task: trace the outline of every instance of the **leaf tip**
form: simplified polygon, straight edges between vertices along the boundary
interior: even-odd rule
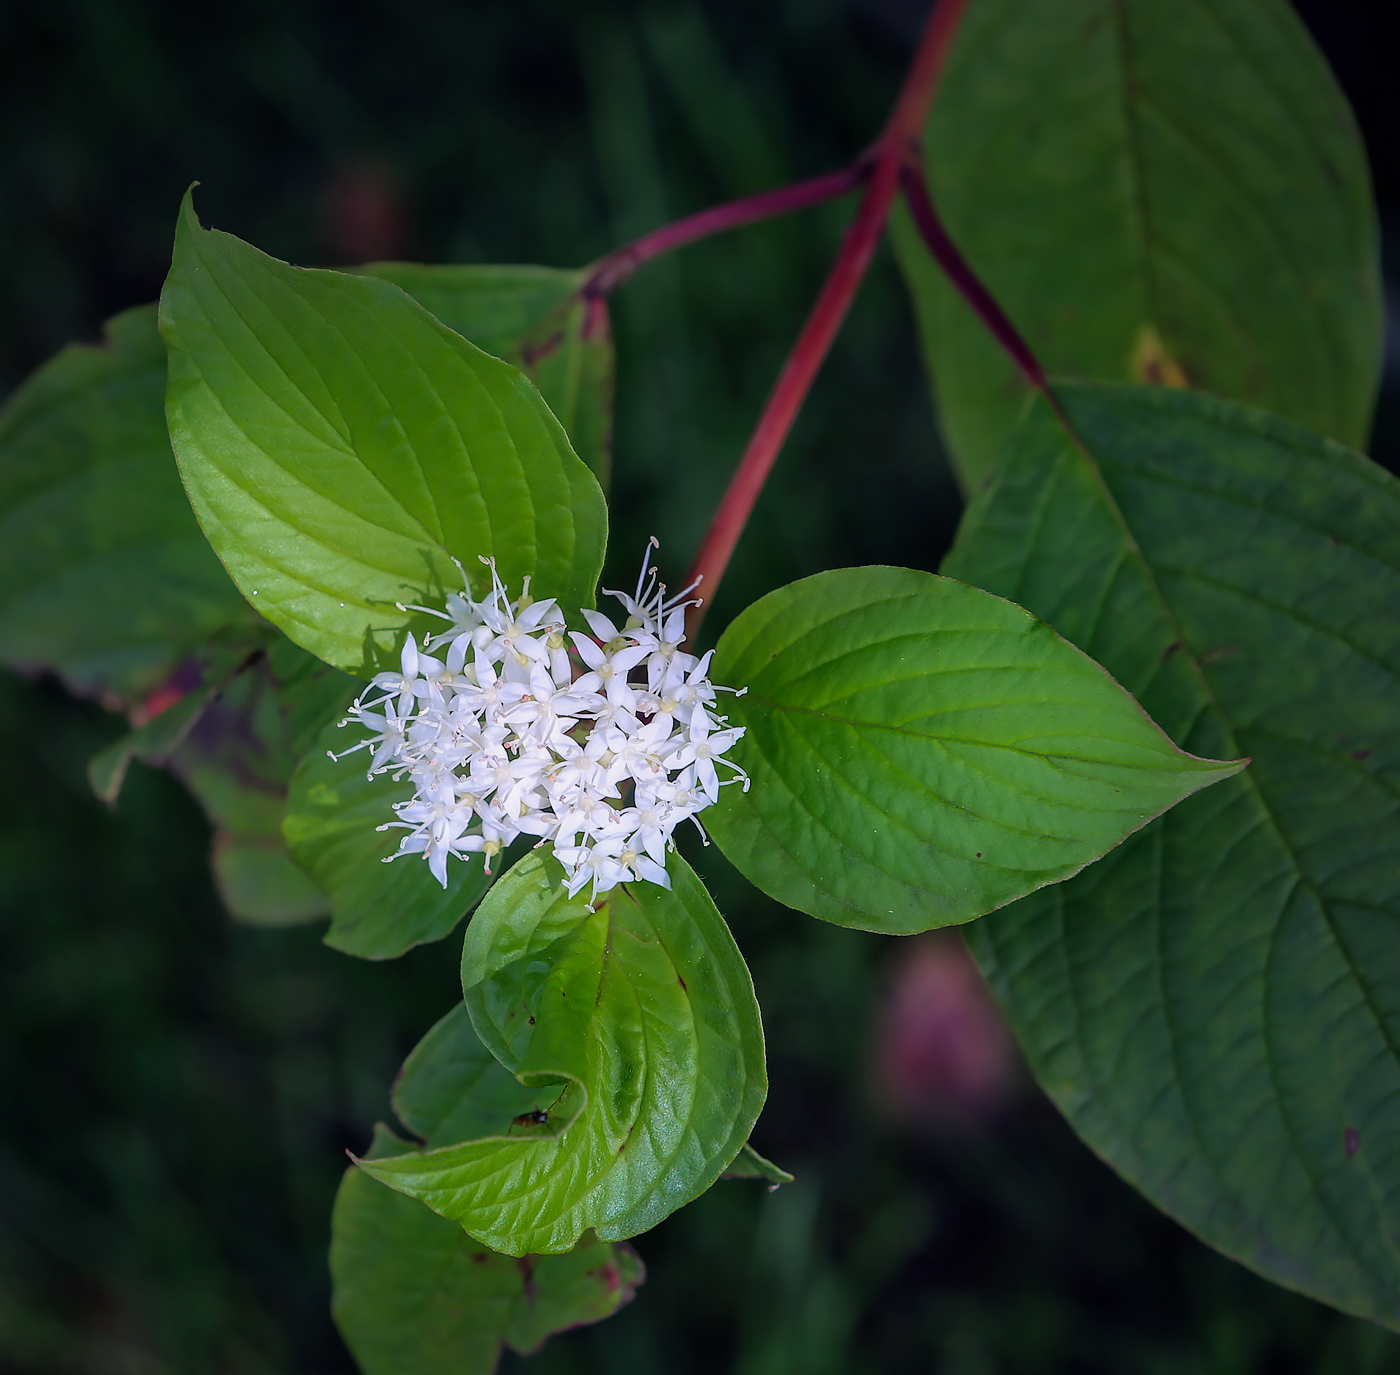
[[[203,226],[193,205],[193,191],[202,184],[197,179],[190,183],[182,197],[178,220],[178,230],[186,231],[191,229],[202,230]]]

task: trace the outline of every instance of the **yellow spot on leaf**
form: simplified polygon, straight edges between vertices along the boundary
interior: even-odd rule
[[[1140,327],[1130,361],[1130,373],[1134,380],[1143,383],[1179,388],[1187,388],[1191,385],[1189,379],[1179,363],[1166,352],[1159,334],[1153,325],[1144,324]]]

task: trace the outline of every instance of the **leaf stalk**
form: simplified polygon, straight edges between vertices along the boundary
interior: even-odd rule
[[[661,227],[599,259],[579,293],[590,300],[606,296],[644,263],[661,254],[709,236],[767,218],[792,213],[854,191],[867,178],[869,167],[864,157],[848,167],[808,180],[714,207]]]

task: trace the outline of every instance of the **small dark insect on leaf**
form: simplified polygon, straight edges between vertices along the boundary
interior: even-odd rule
[[[538,1126],[545,1125],[549,1119],[548,1110],[534,1109],[513,1117],[513,1125],[522,1127],[529,1126]]]

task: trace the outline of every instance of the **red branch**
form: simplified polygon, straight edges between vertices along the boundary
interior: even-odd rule
[[[607,295],[645,262],[662,253],[725,230],[770,217],[798,211],[851,192],[866,179],[869,164],[863,158],[851,166],[817,178],[711,208],[658,229],[598,260],[580,293],[590,299]]]
[[[827,280],[779,376],[745,452],[709,528],[686,581],[702,580],[706,600],[691,610],[686,632],[692,642],[764,483],[836,335],[876,249],[906,166],[916,158],[916,143],[967,0],[937,0],[896,105],[879,140],[860,165],[868,168],[865,193],[856,215],[847,230]]]

